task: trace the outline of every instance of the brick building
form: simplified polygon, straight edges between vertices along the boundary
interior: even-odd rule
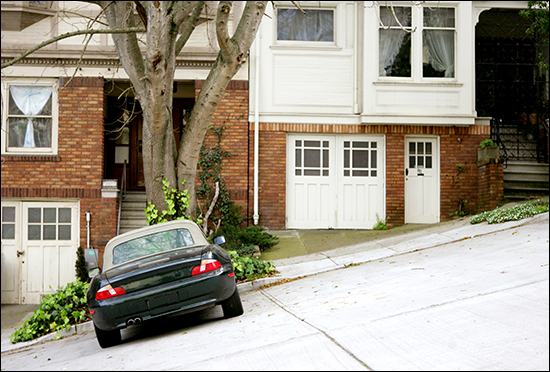
[[[490,118],[477,115],[475,38],[480,16],[493,8],[524,9],[528,2],[450,2],[433,10],[407,2],[394,2],[407,30],[380,27],[377,17],[386,10],[383,6],[366,6],[353,2],[304,2],[303,7],[314,18],[300,17],[289,1],[269,6],[247,63],[228,86],[210,125],[224,128],[222,148],[235,155],[224,160],[223,175],[231,197],[253,223],[273,229],[314,228],[371,229],[379,217],[391,227],[411,223],[438,223],[462,209],[470,213],[494,208],[503,196],[503,165],[499,159],[478,162],[477,149],[481,141],[491,137]],[[68,41],[54,43],[2,71],[2,303],[35,303],[45,294],[74,278],[75,251],[79,245],[99,248],[100,259],[106,242],[117,234],[120,188],[123,180],[128,191],[143,192],[144,184],[140,152],[142,120],[132,95],[120,96],[130,86],[107,35],[92,39],[79,65],[81,44]],[[206,19],[197,29],[178,58],[174,89],[173,128],[177,137],[216,56],[214,28]],[[45,2],[42,16],[30,25],[2,25],[2,63],[49,37],[66,32],[77,19],[70,13],[60,13],[58,2]],[[90,4],[66,2],[64,6],[72,6],[94,18],[99,11]],[[24,109],[19,95],[35,95],[37,112]],[[305,29],[323,31],[318,33],[292,34],[288,22]],[[21,11],[33,4],[11,9],[2,2],[2,15]],[[440,34],[436,39],[443,47],[426,46],[424,40]],[[204,144],[212,146],[217,138],[209,131]]]

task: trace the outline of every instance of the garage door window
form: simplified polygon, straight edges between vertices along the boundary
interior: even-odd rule
[[[344,155],[343,162],[344,160],[343,173],[344,177],[377,177],[377,142],[363,141],[344,141]]]
[[[28,240],[71,240],[71,208],[28,208]]]
[[[2,207],[2,239],[11,239],[9,240],[15,239],[15,207]]]
[[[295,176],[318,176],[329,177],[329,141],[296,140],[295,145]]]

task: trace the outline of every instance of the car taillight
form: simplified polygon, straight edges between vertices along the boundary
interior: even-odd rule
[[[110,284],[106,286],[105,286],[98,290],[96,294],[96,300],[101,300],[120,295],[125,294],[126,294],[125,290],[121,287],[119,287],[113,288]]]
[[[201,261],[201,265],[199,266],[195,266],[192,270],[191,276],[192,274],[192,276],[196,275],[215,270],[221,267],[221,266],[220,262],[214,259],[206,259]]]

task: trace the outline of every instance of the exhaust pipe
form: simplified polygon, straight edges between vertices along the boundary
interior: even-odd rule
[[[140,317],[135,317],[137,318],[132,318],[127,320],[127,322],[126,322],[128,326],[137,325],[141,324],[142,320]]]

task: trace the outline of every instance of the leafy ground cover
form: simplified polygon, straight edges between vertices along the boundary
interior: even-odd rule
[[[484,212],[471,217],[470,222],[471,224],[475,224],[487,221],[489,224],[520,220],[526,218],[531,217],[537,214],[544,213],[549,211],[549,200],[544,200],[540,199],[506,209],[496,209]]]
[[[12,343],[27,341],[37,338],[52,332],[57,332],[61,330],[69,330],[72,325],[83,323],[91,319],[86,301],[86,292],[89,284],[78,280],[77,281],[69,283],[52,294],[45,296],[42,300],[38,309],[36,309],[32,316],[23,323],[10,337]],[[60,337],[58,332],[57,337]]]

